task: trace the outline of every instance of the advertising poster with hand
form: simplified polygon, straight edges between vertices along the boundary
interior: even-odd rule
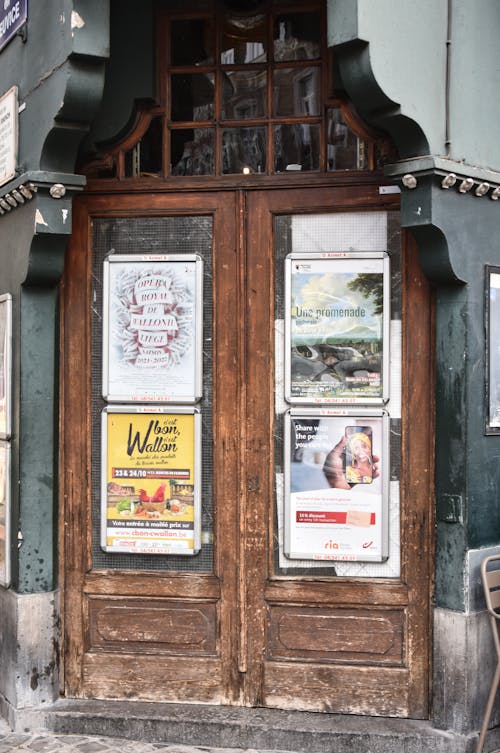
[[[130,553],[192,555],[200,548],[200,486],[199,482],[200,464],[200,414],[193,409],[129,409],[105,409],[102,415],[102,515],[101,546],[105,551]]]
[[[288,411],[285,417],[285,448],[286,456],[284,553],[291,559],[362,561],[382,561],[388,557],[387,504],[388,464],[388,416],[381,411],[365,411],[361,414],[331,409],[312,411]]]

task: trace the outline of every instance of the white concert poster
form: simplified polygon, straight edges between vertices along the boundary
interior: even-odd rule
[[[111,255],[104,261],[103,397],[110,402],[153,403],[194,403],[201,398],[202,364],[202,297],[203,261],[198,255]]]

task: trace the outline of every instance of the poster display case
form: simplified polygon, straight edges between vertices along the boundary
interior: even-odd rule
[[[0,441],[0,585],[7,587],[10,585],[10,444],[4,441]]]
[[[11,435],[11,381],[12,357],[11,346],[12,336],[12,298],[10,294],[5,294],[0,296],[0,439],[9,439]]]
[[[169,403],[192,404],[201,398],[202,384],[203,260],[197,255],[128,255],[110,254],[104,262],[103,285],[104,318],[103,327],[103,398],[112,403]]]
[[[292,404],[384,404],[389,398],[390,258],[386,253],[331,253],[316,254],[289,254],[285,261],[285,399]]]
[[[105,552],[124,552],[142,554],[157,554],[194,555],[200,550],[201,541],[201,415],[195,407],[169,406],[109,406],[102,412],[101,515],[101,546]]]
[[[372,408],[349,409],[331,408],[318,409],[296,408],[285,413],[284,553],[287,558],[332,561],[382,562],[388,558],[388,510],[390,471],[389,448],[389,417],[384,410]]]
[[[500,434],[500,267],[487,266],[485,286],[486,310],[486,386],[485,393],[487,397],[486,414],[486,434]]]

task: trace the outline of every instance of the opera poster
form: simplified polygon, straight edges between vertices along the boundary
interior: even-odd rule
[[[290,255],[286,261],[286,314],[285,318],[286,350],[285,390],[287,400],[292,403],[383,403],[388,399],[389,313],[389,257],[385,254],[344,254],[326,253],[321,255]]]
[[[170,403],[194,403],[201,397],[202,351],[202,259],[195,255],[175,256],[147,255],[143,256],[110,254],[104,263],[103,397],[109,402]]]
[[[145,407],[136,411],[121,407],[104,409],[102,416],[102,452],[101,547],[108,552],[125,552],[143,554],[162,554],[193,555],[200,549],[200,414],[194,409],[184,408],[150,410]]]
[[[389,486],[387,414],[365,410],[362,415],[325,409],[321,411],[300,411],[296,409],[285,414],[285,467],[284,554],[291,559],[306,559],[327,561],[364,561],[380,562],[388,557],[388,498]]]
[[[8,442],[0,441],[0,585],[5,586],[9,586],[10,582],[10,446]]]

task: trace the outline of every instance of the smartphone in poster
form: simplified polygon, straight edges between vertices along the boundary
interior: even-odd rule
[[[201,534],[200,517],[200,413],[194,408],[134,408],[119,406],[105,409],[102,415],[102,454],[101,547],[108,552],[123,552],[143,554],[160,554],[193,555],[199,551]]]
[[[292,409],[285,416],[285,509],[284,554],[291,559],[362,561],[382,562],[388,555],[388,493],[389,489],[388,448],[388,416],[382,411],[364,409],[362,414],[333,408],[321,410]]]
[[[163,402],[194,403],[201,397],[202,354],[202,258],[196,255],[155,256],[120,255],[110,254],[104,263],[103,397],[109,402],[122,402],[159,403]]]
[[[287,400],[292,403],[346,403],[381,404],[388,399],[389,315],[389,256],[382,253],[346,254],[327,253],[320,255],[291,254],[286,260],[286,350],[285,387]]]

